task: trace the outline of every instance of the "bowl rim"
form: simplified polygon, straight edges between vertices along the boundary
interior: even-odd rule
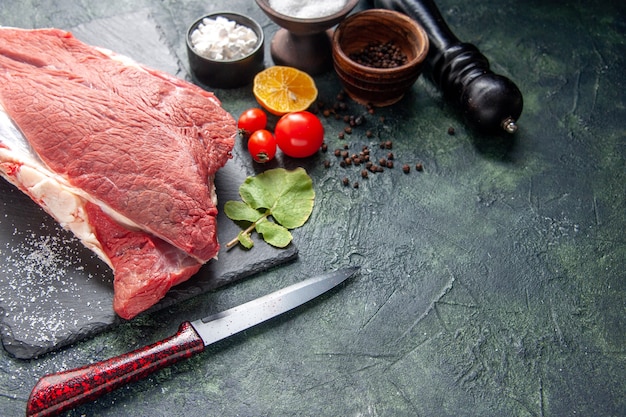
[[[266,12],[266,13],[270,11],[276,16],[283,20],[290,21],[296,23],[307,23],[311,24],[318,23],[322,23],[340,18],[344,15],[348,14],[352,9],[356,7],[360,0],[348,0],[345,6],[339,11],[329,15],[313,18],[301,18],[288,15],[279,12],[272,8],[269,3],[269,0],[255,0],[258,6]]]
[[[356,13],[348,17],[338,25],[333,34],[333,51],[340,55],[346,61],[358,69],[371,74],[388,74],[405,70],[424,62],[429,51],[430,47],[430,42],[426,31],[422,25],[404,14],[393,10],[381,9],[367,9]],[[391,68],[377,68],[361,64],[351,59],[344,51],[339,41],[339,37],[343,30],[343,26],[350,22],[363,16],[364,15],[385,15],[402,20],[413,26],[423,39],[424,43],[420,53],[413,59],[402,65]]]
[[[264,47],[265,35],[262,27],[256,20],[246,15],[232,11],[216,11],[204,15],[196,19],[188,27],[185,38],[188,49],[198,58],[208,62],[218,64],[223,63],[227,64],[240,62],[249,58],[257,53],[261,49]],[[236,23],[247,27],[253,30],[257,36],[257,41],[253,50],[248,54],[240,58],[223,60],[217,60],[208,58],[198,53],[191,42],[191,34],[203,20],[207,18],[212,19],[210,18],[223,17],[233,21],[233,17],[237,19]]]

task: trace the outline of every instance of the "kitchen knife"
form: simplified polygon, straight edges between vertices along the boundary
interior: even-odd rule
[[[33,389],[28,400],[26,413],[27,417],[53,416],[95,399],[128,383],[137,381],[157,371],[203,351],[206,346],[247,329],[295,308],[335,287],[357,272],[359,267],[346,268],[308,279],[246,303],[193,322],[183,322],[175,335],[150,345],[119,356],[80,368],[47,375],[41,378]]]

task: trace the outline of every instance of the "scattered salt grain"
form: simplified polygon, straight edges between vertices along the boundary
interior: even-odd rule
[[[289,16],[299,18],[319,18],[331,15],[340,11],[347,5],[348,0],[270,0],[269,4],[271,8],[280,13]]]
[[[191,40],[194,50],[200,55],[208,59],[216,60],[220,61],[225,60],[235,60],[240,59],[248,55],[253,51],[257,44],[258,38],[255,32],[251,29],[234,21],[228,19],[222,16],[214,18],[205,18],[191,34]]]

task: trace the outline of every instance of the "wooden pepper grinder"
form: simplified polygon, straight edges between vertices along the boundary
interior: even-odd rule
[[[469,124],[481,131],[492,133],[501,132],[514,133],[518,127],[517,122],[523,109],[523,100],[521,92],[511,80],[490,70],[489,60],[472,44],[461,42],[447,25],[433,0],[369,0],[378,8],[385,8],[401,12],[411,17],[423,26],[429,36],[430,46],[427,64],[432,80],[442,91],[446,99],[461,109]]]

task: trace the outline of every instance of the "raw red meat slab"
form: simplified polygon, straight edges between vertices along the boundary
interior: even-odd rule
[[[102,249],[115,272],[116,312],[128,319],[156,302],[168,288],[188,278],[204,263],[216,255],[219,249],[216,234],[216,206],[212,181],[215,173],[229,158],[236,132],[235,122],[211,93],[162,72],[147,69],[124,58],[83,44],[67,32],[53,29],[33,31],[1,28],[0,36],[0,103],[24,135],[41,161],[43,167],[59,175],[78,191],[84,201],[86,217],[102,245]],[[20,183],[21,160],[1,160],[5,177],[33,197]],[[159,266],[144,275],[146,259],[151,259]],[[123,236],[122,230],[128,232],[127,242],[111,236]],[[161,267],[158,260],[163,260],[166,267]],[[145,244],[133,246],[139,240]]]

